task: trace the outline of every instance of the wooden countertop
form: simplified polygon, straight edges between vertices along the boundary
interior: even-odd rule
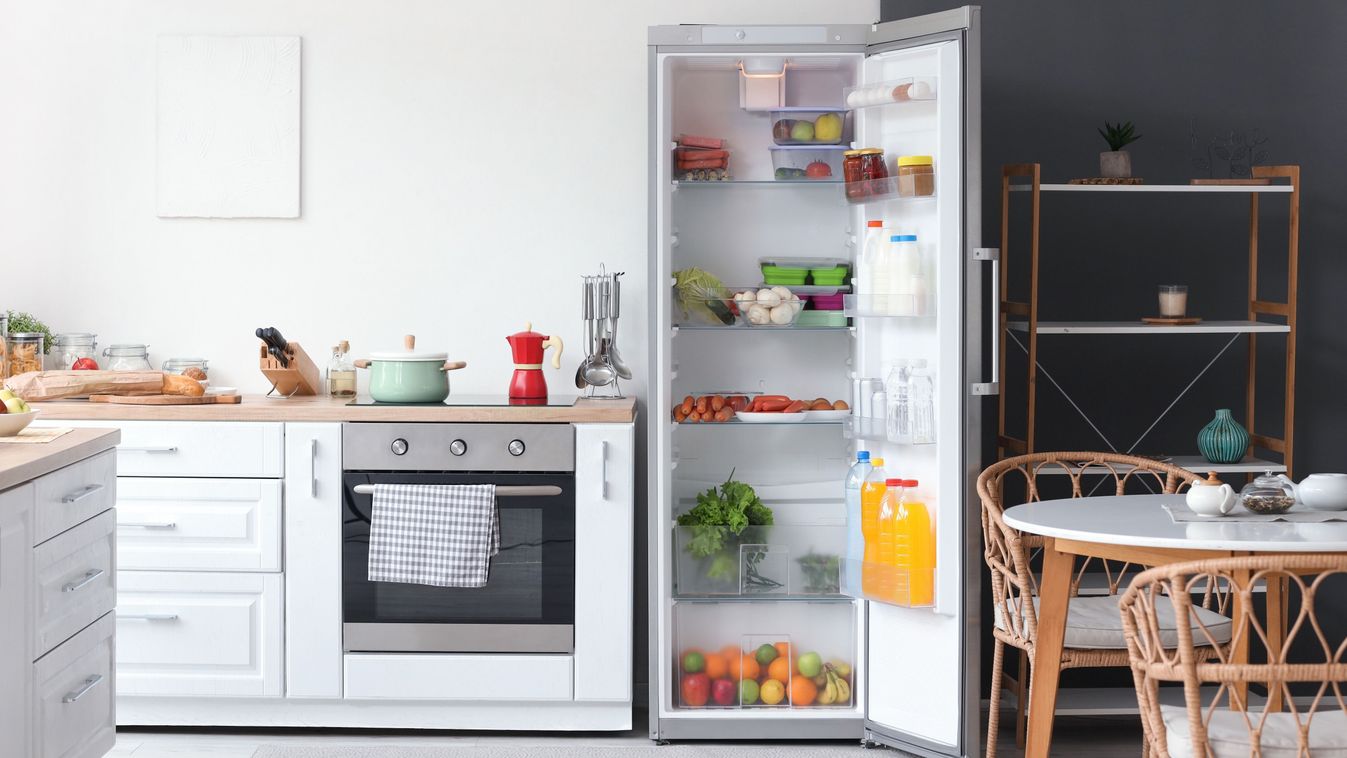
[[[16,444],[0,443],[0,490],[9,489],[76,462],[113,448],[119,443],[121,436],[120,430],[100,428],[82,428],[73,430],[50,442],[41,444]]]
[[[381,422],[632,423],[636,412],[634,399],[579,399],[571,406],[350,406],[348,400],[319,397],[270,398],[260,395],[245,395],[241,403],[233,404],[164,406],[93,403],[82,400],[69,400],[34,403],[33,407],[42,410],[40,418],[45,422],[67,420],[224,421],[322,422],[362,421]]]

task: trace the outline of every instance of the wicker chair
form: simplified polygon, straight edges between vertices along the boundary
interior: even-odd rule
[[[1347,556],[1336,554],[1287,554],[1201,560],[1158,567],[1139,574],[1119,602],[1149,753],[1160,758],[1178,756],[1278,758],[1347,755],[1347,705],[1342,691],[1347,680],[1347,639],[1340,630],[1331,638],[1319,621],[1315,606],[1320,588],[1333,577],[1347,573]],[[1212,645],[1214,634],[1204,624],[1180,625],[1177,647],[1162,645],[1156,621],[1162,612],[1195,619],[1192,588],[1225,583],[1242,598],[1239,615],[1232,619],[1234,639],[1248,641],[1249,659],[1267,663],[1234,664],[1225,652],[1209,663],[1199,651]],[[1259,583],[1283,582],[1291,612],[1284,645],[1269,645],[1268,630],[1252,612],[1251,593]],[[1249,709],[1244,694],[1252,683],[1265,685],[1269,694],[1280,693],[1286,704],[1286,711]],[[1159,705],[1158,693],[1161,682],[1182,682],[1185,706]],[[1293,664],[1287,654],[1298,639],[1300,653],[1313,661]],[[1200,687],[1213,684],[1215,691],[1204,703]],[[1293,700],[1292,685],[1297,685],[1304,700]],[[1334,603],[1334,594],[1327,595],[1324,607]]]
[[[1003,658],[1006,645],[1020,650],[1018,672],[1010,683],[1017,694],[1016,743],[1023,748],[1026,727],[1028,687],[1032,673],[1028,670],[1037,634],[1037,581],[1031,568],[1031,552],[1046,544],[1043,537],[1021,533],[1007,526],[1002,519],[1007,485],[1018,481],[1024,488],[1023,502],[1042,500],[1038,476],[1047,473],[1076,499],[1091,493],[1082,477],[1104,476],[1101,494],[1175,493],[1201,477],[1176,466],[1136,456],[1091,452],[1043,452],[1005,459],[985,469],[976,481],[983,512],[984,557],[991,574],[994,625],[994,648],[986,752],[987,758],[995,758],[1000,701],[1005,676]],[[1116,609],[1117,592],[1128,576],[1137,574],[1141,567],[1097,561],[1081,561],[1072,580],[1072,597],[1079,595],[1081,581],[1092,568],[1105,579],[1106,596],[1081,598],[1072,602],[1072,613],[1117,628],[1095,636],[1073,634],[1070,619],[1061,668],[1128,667],[1128,655]]]

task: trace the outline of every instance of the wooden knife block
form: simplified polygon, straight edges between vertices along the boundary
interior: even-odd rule
[[[261,344],[259,368],[273,386],[273,391],[285,396],[304,395],[319,395],[321,388],[321,374],[318,368],[297,342],[290,341],[285,353],[290,365],[286,368],[275,358],[271,356],[265,343]]]

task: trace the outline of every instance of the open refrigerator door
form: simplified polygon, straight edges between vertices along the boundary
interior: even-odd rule
[[[651,738],[656,739],[872,739],[901,746],[963,746],[958,730],[978,713],[962,704],[968,593],[964,540],[971,525],[962,514],[969,418],[958,385],[964,381],[968,319],[962,251],[970,239],[967,135],[964,34],[972,8],[913,20],[923,40],[877,47],[870,37],[893,30],[892,25],[812,27],[655,27],[651,29],[651,359],[650,514]],[[847,588],[849,526],[843,484],[858,449],[888,450],[929,493],[937,558],[931,598],[915,609],[885,606]],[[927,360],[930,445],[887,441],[884,420],[857,414],[874,400],[856,381],[917,355]],[[864,275],[861,257],[867,221],[887,213],[918,237],[922,264],[906,278],[924,291],[920,315],[909,287],[902,305]],[[882,147],[895,169],[895,156],[921,151],[932,160],[859,188],[848,180],[855,152]],[[869,87],[890,81],[888,103],[858,104]]]

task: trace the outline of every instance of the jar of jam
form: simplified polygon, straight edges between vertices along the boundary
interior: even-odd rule
[[[899,196],[908,197],[933,196],[935,192],[935,186],[932,155],[909,155],[898,157],[897,162],[897,188]]]
[[[863,181],[869,181],[887,178],[888,174],[884,160],[883,150],[879,148],[868,148],[858,151],[861,155],[861,177]]]
[[[861,184],[862,178],[862,150],[844,150],[843,157],[843,178],[845,185],[845,192],[848,199],[854,200],[863,196],[865,186]]]

